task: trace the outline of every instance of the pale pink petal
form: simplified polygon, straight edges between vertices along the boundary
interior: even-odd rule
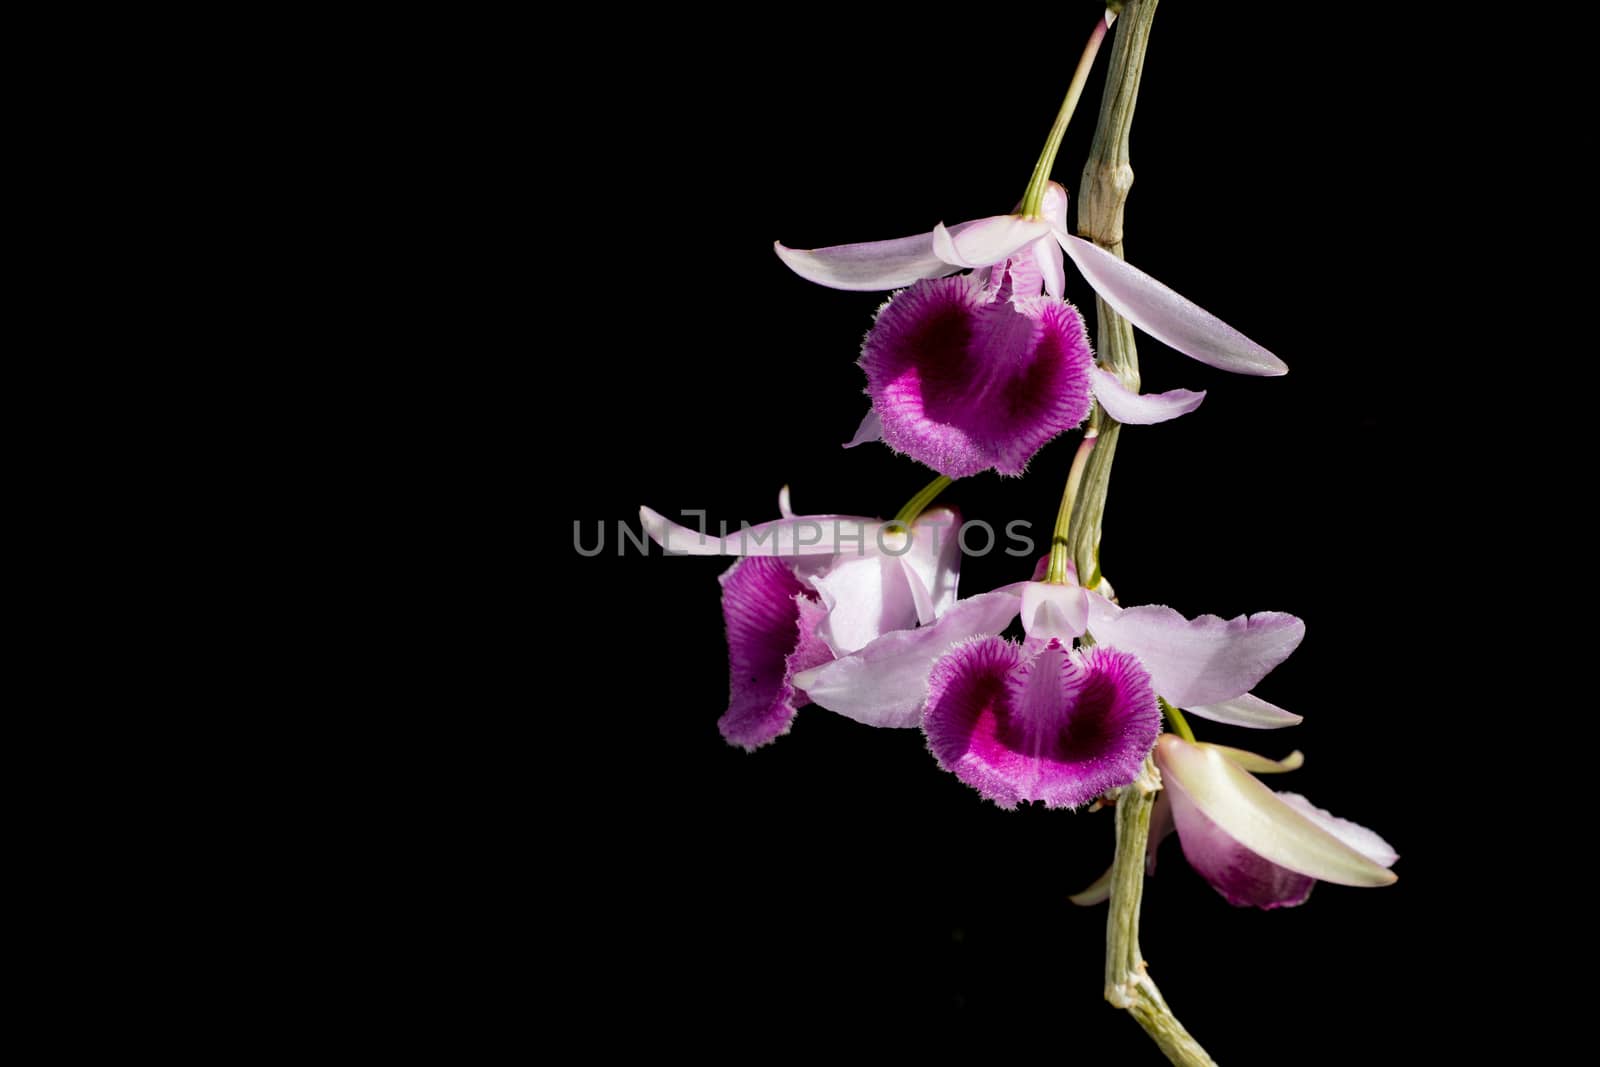
[[[1304,637],[1304,624],[1295,616],[1272,611],[1226,620],[1208,614],[1189,621],[1170,607],[1151,605],[1134,607],[1112,613],[1091,602],[1090,631],[1098,643],[1137,654],[1151,675],[1158,693],[1179,707],[1214,705],[1242,696],[1291,653]]]
[[[1198,408],[1205,397],[1205,392],[1178,389],[1156,394],[1139,394],[1127,389],[1115,375],[1096,366],[1091,371],[1094,393],[1102,408],[1120,424],[1149,425],[1171,420]]]
[[[844,448],[853,448],[866,443],[880,441],[882,437],[882,423],[876,410],[870,407],[851,440],[843,445]]]
[[[784,485],[780,490],[778,505],[781,517],[785,519],[789,519],[796,518],[791,506],[790,495],[790,486]]]
[[[874,551],[864,556],[845,554],[821,574],[809,579],[828,611],[827,617],[817,635],[839,656],[858,651],[885,633],[912,627],[917,621],[916,607],[899,558]]]
[[[1049,181],[1046,186],[1041,202],[1040,217],[1051,226],[1052,230],[1069,231],[1067,213],[1069,200],[1068,193],[1059,182]]]
[[[1025,632],[1030,639],[1047,641],[1055,638],[1070,647],[1072,640],[1085,632],[1089,609],[1087,592],[1079,586],[1036,582],[1031,582],[1024,588],[1021,615]]]
[[[925,512],[914,522],[909,546],[900,559],[915,606],[917,622],[926,626],[956,603],[961,557],[959,538],[960,517],[950,508],[936,508]]]
[[[1297,715],[1250,694],[1245,694],[1236,698],[1207,705],[1180,705],[1184,712],[1213,721],[1254,729],[1276,729],[1298,724],[1303,721],[1303,716]]]
[[[996,634],[1005,629],[1016,616],[1020,603],[1020,593],[998,590],[958,602],[931,626],[888,633],[858,652],[795,677],[794,683],[818,705],[870,726],[905,728],[919,725],[929,674],[934,663],[953,645],[979,635]]]
[[[1063,297],[1065,276],[1063,254],[1058,242],[1050,235],[1033,242],[1029,250],[1035,266],[1040,275],[1045,293],[1058,299]]]
[[[933,233],[932,247],[935,254],[947,263],[969,268],[993,265],[1014,255],[1034,241],[1051,233],[1050,223],[1038,220],[1025,220],[1015,215],[998,215],[970,222],[959,228],[946,228],[943,224],[937,225]]]
[[[1125,609],[1116,603],[1103,591],[1109,587],[1102,578],[1102,583],[1093,590],[1089,590],[1089,610],[1088,629],[1093,636],[1103,632],[1109,632],[1108,628],[1113,626]],[[1101,639],[1096,635],[1096,641]],[[1076,584],[1076,576],[1073,579]]]
[[[1273,354],[1232,327],[1148,275],[1092,243],[1057,229],[1054,235],[1095,291],[1115,310],[1150,335],[1196,360],[1229,372],[1254,375],[1282,375],[1289,368]]]
[[[939,277],[953,273],[956,267],[935,255],[932,234],[927,233],[893,240],[831,246],[812,250],[792,249],[775,242],[776,255],[792,270],[806,280],[837,289],[859,291],[885,291],[906,286],[920,279]]]

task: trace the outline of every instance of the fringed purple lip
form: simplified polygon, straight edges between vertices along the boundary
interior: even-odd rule
[[[934,664],[923,721],[930,749],[940,765],[1002,807],[1040,800],[1048,807],[1075,807],[1134,780],[1160,729],[1160,712],[1148,675],[1133,655],[1101,647],[1071,652],[1056,641],[1030,649],[997,637],[985,637],[957,646]]]
[[[717,725],[728,743],[752,750],[788,732],[796,711],[810,700],[792,685],[793,675],[832,659],[832,654],[814,633],[825,611],[813,592],[798,580],[790,563],[769,555],[742,558],[721,576],[723,610],[729,654],[730,691],[728,707]]]
[[[1090,406],[1091,347],[1081,319],[1073,306],[1049,296],[1002,300],[996,291],[964,276],[918,282],[886,302],[865,342],[860,363],[867,376],[867,391],[881,422],[881,437],[890,447],[951,478],[966,477],[992,467],[1003,474],[1017,475],[1045,442],[1082,422]]]

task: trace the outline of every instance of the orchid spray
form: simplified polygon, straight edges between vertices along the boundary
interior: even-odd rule
[[[1272,791],[1255,776],[1294,771],[1302,755],[1276,760],[1197,739],[1189,717],[1264,730],[1292,726],[1301,718],[1254,695],[1253,688],[1300,645],[1302,620],[1281,612],[1189,618],[1162,605],[1123,606],[1100,571],[1100,529],[1120,427],[1175,419],[1200,407],[1203,392],[1140,393],[1134,327],[1193,359],[1235,374],[1282,375],[1288,368],[1274,354],[1122,259],[1121,222],[1131,180],[1128,135],[1156,0],[1111,4],[1095,26],[1017,209],[897,239],[810,249],[775,246],[781,260],[806,280],[834,288],[888,292],[859,354],[871,405],[849,447],[880,441],[938,475],[890,519],[794,512],[784,489],[776,519],[713,538],[641,508],[644,529],[668,554],[736,556],[720,579],[729,661],[729,702],[718,724],[727,742],[753,751],[779,739],[810,704],[875,727],[921,729],[936,764],[1002,808],[1037,802],[1050,808],[1115,807],[1116,852],[1106,876],[1071,899],[1082,905],[1109,904],[1104,994],[1131,1013],[1175,1064],[1213,1063],[1169,1009],[1140,956],[1137,929],[1143,883],[1164,837],[1175,834],[1186,860],[1232,905],[1269,909],[1300,905],[1318,880],[1369,888],[1394,882],[1395,852],[1373,831],[1325,812],[1298,794]],[[956,510],[930,506],[955,480],[990,470],[1015,478],[1051,439],[1082,426],[1082,437],[1066,479],[1049,553],[1028,579],[962,598]],[[1068,191],[1051,179],[1055,158],[1096,56],[1114,26],[1116,33],[1098,125],[1081,184],[1077,235],[1068,229]],[[1098,294],[1098,345],[1093,346],[1079,310],[1064,299],[1068,261]]]

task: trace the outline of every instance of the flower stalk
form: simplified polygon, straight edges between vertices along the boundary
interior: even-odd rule
[[[1112,1005],[1130,1013],[1173,1063],[1186,1067],[1214,1066],[1214,1061],[1179,1022],[1149,975],[1139,945],[1138,934],[1151,810],[1162,784],[1153,759],[1148,757],[1137,780],[1118,791],[1116,809],[1116,851],[1111,875],[1105,971],[1105,996]],[[1137,0],[1124,6],[1113,46],[1096,131],[1079,186],[1078,235],[1121,258],[1125,202],[1133,180],[1128,141],[1151,26],[1159,0]],[[1120,426],[1096,402],[1087,433],[1096,435],[1096,444],[1087,456],[1070,523],[1071,550],[1083,585],[1091,589],[1100,583],[1099,553],[1102,519]],[[1097,348],[1101,365],[1131,390],[1139,390],[1138,360],[1131,324],[1097,296]]]
[[[1091,426],[1085,433],[1069,471],[1057,520],[1053,533],[1046,582],[1059,584],[1067,581],[1069,562],[1072,558],[1070,532],[1071,518],[1089,458],[1093,452],[1098,439],[1096,430]]]
[[[940,475],[920,490],[901,508],[892,521],[896,528],[908,529],[941,492],[952,483],[953,479],[947,476]]]
[[[1036,163],[1023,199],[1020,213],[1023,218],[1035,218],[1039,216],[1044,194],[1063,136],[1078,103],[1089,72],[1109,28],[1118,15],[1111,8],[1121,5],[1108,5],[1107,10],[1092,32],[1069,86],[1046,143]]]

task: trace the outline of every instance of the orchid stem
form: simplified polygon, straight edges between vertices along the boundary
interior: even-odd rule
[[[1075,456],[1067,478],[1051,544],[1049,568],[1046,577],[1047,582],[1061,584],[1067,582],[1068,566],[1071,558],[1070,525],[1075,501],[1089,458],[1098,440],[1098,432],[1092,428],[1087,430]]]
[[[1178,1021],[1148,973],[1138,940],[1150,816],[1161,782],[1152,758],[1148,757],[1136,782],[1118,791],[1116,807],[1116,852],[1111,875],[1105,970],[1105,997],[1113,1006],[1128,1011],[1173,1063],[1185,1067],[1215,1067],[1215,1062]],[[1128,2],[1113,46],[1095,136],[1079,187],[1078,234],[1121,256],[1125,201],[1133,180],[1128,148],[1128,136],[1157,0]],[[1071,548],[1086,588],[1098,584],[1100,532],[1111,465],[1120,428],[1097,404],[1091,416],[1090,431],[1098,431],[1099,443],[1086,457],[1082,483],[1073,501],[1070,528]],[[1097,346],[1102,364],[1126,385],[1138,389],[1138,363],[1131,325],[1099,298]],[[1187,726],[1173,708],[1172,723],[1181,733]]]
[[[952,483],[953,479],[947,476],[940,475],[920,490],[903,506],[893,519],[891,523],[909,528],[922,513],[944,489]]]
[[[1021,214],[1024,218],[1038,218],[1045,190],[1066,129],[1076,108],[1090,69],[1108,29],[1117,16],[1113,8],[1121,5],[1110,5],[1092,32],[1043,149],[1036,163],[1022,201]]]
[[[1114,1006],[1129,1012],[1152,1037],[1171,1063],[1186,1067],[1217,1067],[1214,1061],[1177,1020],[1148,973],[1137,940],[1150,818],[1161,783],[1153,758],[1148,756],[1137,780],[1120,790],[1115,807],[1116,833],[1116,856],[1111,870],[1105,996]]]

